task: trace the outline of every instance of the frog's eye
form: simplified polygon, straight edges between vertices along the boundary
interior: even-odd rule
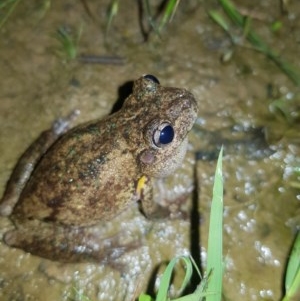
[[[153,135],[153,140],[154,144],[158,147],[161,147],[172,142],[174,137],[174,131],[173,127],[170,123],[166,122],[163,122],[154,130]]]
[[[142,76],[146,79],[148,79],[152,81],[157,84],[160,84],[159,80],[154,76],[150,74],[149,74]]]

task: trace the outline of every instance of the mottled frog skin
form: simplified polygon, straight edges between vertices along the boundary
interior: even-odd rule
[[[122,108],[117,112],[103,119],[84,124],[69,130],[67,123],[62,123],[43,133],[40,137],[25,153],[15,168],[0,204],[0,214],[10,217],[16,228],[6,233],[4,239],[6,244],[45,258],[66,262],[89,261],[100,261],[104,251],[95,240],[100,238],[89,234],[89,229],[104,221],[110,221],[131,204],[140,200],[142,211],[146,217],[156,216],[156,212],[165,212],[152,200],[152,181],[170,175],[182,162],[187,148],[187,133],[191,130],[197,115],[197,104],[192,94],[184,89],[162,86],[153,75],[145,75],[134,82],[132,94],[126,99]]]

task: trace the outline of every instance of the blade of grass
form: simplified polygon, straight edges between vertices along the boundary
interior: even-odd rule
[[[143,6],[144,6],[147,18],[148,23],[157,35],[159,36],[159,32],[157,27],[153,19],[151,8],[150,4],[148,0],[144,0],[143,2]]]
[[[107,15],[108,20],[107,18],[106,31],[106,35],[108,35],[108,33],[111,27],[112,22],[114,18],[117,14],[119,9],[119,0],[112,0],[110,3]]]
[[[195,268],[201,278],[200,272],[194,261],[191,257],[184,256],[180,256],[172,259],[166,268],[162,276],[158,292],[155,301],[163,301],[170,300],[168,296],[169,289],[172,281],[172,277],[174,269],[176,265],[179,261],[183,261],[185,265],[185,270],[186,268],[184,279],[178,292],[179,296],[185,288],[186,288],[190,281],[193,272],[193,268]],[[198,301],[200,300],[195,293],[176,299],[173,299],[173,301]],[[139,301],[149,301],[153,300],[149,295],[143,294],[139,296]],[[204,296],[204,289],[207,282],[201,281],[202,288],[201,292]]]
[[[180,1],[181,0],[169,0],[166,7],[165,11],[161,20],[158,26],[158,32],[162,32],[161,31],[167,23],[167,22],[171,21],[174,16]]]
[[[4,16],[0,22],[0,30],[2,27],[5,23],[14,10],[18,4],[19,4],[20,0],[14,0],[16,1],[12,2],[11,6],[8,11]]]
[[[205,300],[204,298],[208,295],[207,290],[208,284],[210,280],[211,276],[211,273],[201,279],[201,281],[194,293],[181,297],[172,301],[200,301]]]
[[[213,190],[213,196],[211,208],[209,231],[208,245],[207,256],[207,272],[212,274],[210,281],[208,283],[206,301],[221,301],[222,284],[223,270],[222,257],[223,239],[222,241],[223,219],[223,185],[222,168],[222,164],[223,148],[221,148],[218,159],[216,168],[214,185]]]
[[[17,0],[8,0],[0,2],[0,9],[2,9],[9,5],[9,4],[14,2]]]
[[[83,31],[83,26],[82,23],[76,33],[71,34],[73,33],[69,32],[64,26],[59,27],[54,36],[54,37],[59,43],[59,47],[56,52],[60,56],[68,60],[71,60],[76,58],[77,57],[78,49],[78,44]]]
[[[213,10],[209,11],[209,14],[212,19],[221,27],[222,27],[222,29],[228,33],[230,32],[230,28],[228,24],[225,20],[217,11]]]
[[[286,294],[284,298],[283,297],[283,301],[296,300],[297,300],[297,296],[299,299],[300,291],[300,232],[298,232],[292,250],[289,261],[288,262],[287,270],[285,280],[285,286]]]
[[[85,301],[90,301],[92,300],[83,294],[85,293],[83,293],[78,289],[75,287],[73,287],[74,294],[75,294],[74,298],[72,298],[72,300]]]
[[[193,266],[191,261],[189,257],[183,256],[179,256],[181,257],[176,257],[172,259],[170,263],[168,265],[161,279],[161,284],[159,289],[157,295],[156,301],[163,301],[167,300],[168,291],[170,285],[173,272],[174,269],[176,264],[181,260],[184,262],[186,269],[186,273],[183,282],[179,291],[179,294],[185,289],[191,278],[193,270]]]

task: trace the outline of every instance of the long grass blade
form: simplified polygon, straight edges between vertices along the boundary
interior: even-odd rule
[[[8,10],[8,11],[0,21],[0,29],[1,29],[7,20],[14,10],[18,4],[19,4],[20,0],[16,0],[14,1],[13,1],[9,9]],[[5,5],[8,3],[10,2],[6,2]]]
[[[211,208],[209,231],[208,245],[207,256],[207,273],[211,273],[210,279],[208,282],[206,300],[209,301],[221,301],[223,269],[222,258],[223,239],[222,241],[223,219],[223,185],[222,168],[222,164],[223,148],[221,148],[217,163],[214,185],[213,190],[213,196]]]
[[[298,232],[292,250],[288,264],[286,273],[285,282],[285,287],[286,293],[284,299],[283,297],[283,301],[298,300],[299,300],[300,294],[300,232]]]

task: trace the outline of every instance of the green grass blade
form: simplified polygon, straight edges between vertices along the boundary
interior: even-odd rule
[[[0,22],[0,29],[1,29],[7,20],[14,10],[18,4],[19,4],[20,0],[15,0],[14,2],[13,0],[11,6],[6,14],[4,14],[4,16]],[[8,5],[6,4],[10,2],[5,2],[5,5]]]
[[[2,9],[9,5],[10,4],[14,2],[16,2],[16,0],[8,0],[4,1],[1,1],[0,4],[0,9]]]
[[[153,301],[153,300],[150,296],[145,294],[141,294],[138,299],[138,301]]]
[[[284,301],[299,301],[300,299],[300,271],[299,268],[295,277],[291,287],[290,287],[289,291],[287,291],[285,296],[283,300]]]
[[[243,16],[238,12],[233,4],[228,0],[220,0],[220,2],[223,8],[229,17],[231,19],[237,24],[241,26],[243,26],[244,20]]]
[[[158,26],[158,31],[161,32],[161,31],[168,22],[172,20],[172,19],[175,14],[177,8],[180,1],[181,0],[169,0],[167,4],[166,8],[160,23]]]
[[[295,241],[290,258],[288,263],[286,277],[285,282],[285,286],[286,290],[289,290],[295,278],[300,266],[300,232],[299,232]]]
[[[112,0],[110,3],[107,15],[106,31],[106,35],[108,35],[108,33],[111,27],[112,22],[114,18],[117,14],[119,9],[119,0]]]
[[[206,273],[211,273],[211,276],[208,282],[206,301],[221,301],[222,285],[223,268],[222,259],[222,248],[223,242],[222,238],[223,220],[223,185],[222,168],[222,164],[223,148],[221,148],[217,163],[214,185],[213,190],[213,196],[211,208],[210,221],[209,232],[207,256],[207,269]]]
[[[288,300],[295,300],[299,298],[300,292],[300,232],[298,232],[292,250],[288,263],[285,280],[285,286],[286,294],[283,300],[287,301]]]
[[[207,293],[208,281],[209,283],[211,276],[211,272],[210,274],[206,275],[201,281],[194,293],[181,297],[172,301],[200,301],[205,300],[206,296],[210,293]]]
[[[175,267],[175,266],[181,259],[184,263],[186,268],[186,273],[180,289],[179,294],[185,289],[191,278],[193,271],[193,266],[191,261],[189,257],[183,256],[179,256],[181,257],[176,257],[172,259],[166,268],[161,279],[161,282],[160,287],[158,291],[156,301],[163,301],[167,300],[168,293],[171,282],[173,271]]]
[[[228,33],[229,33],[230,29],[229,25],[225,20],[217,11],[213,10],[212,10],[208,12],[210,17],[221,27],[224,28],[222,29]]]

